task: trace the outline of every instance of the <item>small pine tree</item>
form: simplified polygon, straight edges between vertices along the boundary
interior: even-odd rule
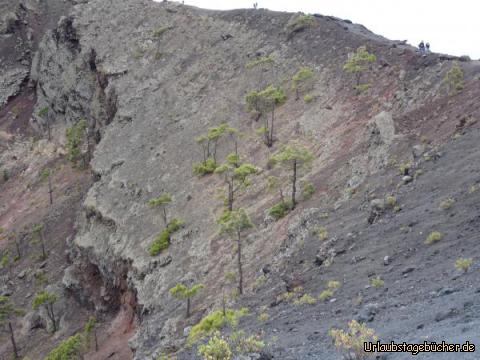
[[[292,87],[295,92],[297,101],[300,97],[300,93],[309,90],[313,85],[313,78],[314,74],[313,70],[307,67],[302,67],[294,76],[292,80]]]
[[[226,233],[232,238],[236,240],[237,246],[237,258],[238,280],[239,281],[238,285],[239,295],[243,294],[243,280],[242,257],[242,241],[241,234],[245,231],[254,227],[254,226],[244,209],[240,209],[236,210],[230,211],[225,211],[218,221],[220,228],[221,233]]]
[[[258,169],[254,166],[247,163],[241,164],[238,155],[232,153],[227,158],[226,162],[218,167],[215,171],[216,174],[223,175],[227,188],[227,204],[228,210],[232,211],[236,193],[241,189],[249,186],[249,177],[257,173]]]
[[[81,120],[66,130],[67,144],[66,143],[67,151],[67,157],[75,166],[80,158],[84,158],[84,166],[85,164],[85,158],[82,154],[82,147],[86,139],[86,134],[87,124],[86,120]]]
[[[292,175],[291,179],[292,183],[292,193],[291,204],[293,210],[296,205],[296,189],[298,174],[299,170],[304,167],[308,165],[312,162],[314,158],[312,153],[306,148],[298,144],[294,143],[290,145],[286,145],[278,152],[271,158],[275,164],[280,164],[292,170]]]
[[[52,170],[50,169],[45,169],[41,172],[40,176],[42,180],[47,180],[48,182],[48,186],[49,202],[51,206],[53,203],[53,190],[51,176],[52,178]]]
[[[444,81],[448,88],[450,94],[456,94],[462,91],[464,87],[464,73],[462,69],[459,65],[458,62],[454,62],[451,68],[447,73],[444,79]]]
[[[58,299],[57,295],[46,291],[41,291],[43,292],[38,293],[34,299],[32,305],[33,310],[37,310],[40,307],[44,307],[50,320],[51,320],[54,332],[57,331],[57,324],[53,307],[55,303],[56,303]]]
[[[47,254],[44,236],[44,225],[42,224],[35,224],[32,230],[33,240],[34,243],[40,243],[41,247],[42,254],[42,258],[44,261],[47,257]]]
[[[0,296],[0,326],[4,326],[7,325],[10,334],[10,338],[12,346],[15,360],[19,358],[18,349],[16,343],[12,324],[12,320],[15,316],[22,315],[23,311],[16,308],[9,298],[5,296]]]
[[[362,74],[368,69],[369,65],[377,61],[375,54],[369,53],[367,50],[366,46],[360,46],[355,53],[351,54],[346,62],[343,67],[343,70],[354,75],[356,79],[356,84],[355,88],[359,91],[363,90],[367,88],[368,90],[368,84],[360,84]]]
[[[199,291],[204,288],[204,284],[196,284],[190,287],[188,287],[182,284],[177,284],[177,285],[169,290],[170,294],[174,297],[181,300],[186,300],[187,302],[186,313],[186,317],[188,318],[190,317],[191,299],[195,296],[196,296]]]

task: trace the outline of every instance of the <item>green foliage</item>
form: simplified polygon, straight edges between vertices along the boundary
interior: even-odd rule
[[[395,196],[391,195],[386,197],[386,205],[390,208],[394,208],[397,204],[397,200]]]
[[[383,280],[378,276],[376,277],[371,279],[370,284],[375,288],[380,288],[384,286],[384,280]]]
[[[466,273],[470,268],[473,263],[473,259],[471,258],[460,258],[456,260],[455,265],[456,268]]]
[[[47,115],[49,111],[49,108],[47,107],[43,107],[43,108],[39,110],[38,115],[39,116],[43,118],[45,118]]]
[[[67,144],[66,143],[67,151],[67,157],[72,163],[76,164],[79,159],[80,159],[81,155],[81,147],[83,144],[85,135],[85,131],[87,127],[87,123],[86,120],[81,120],[66,130]]]
[[[342,69],[348,73],[357,74],[361,73],[367,70],[370,63],[373,63],[377,61],[375,54],[368,53],[366,46],[360,46],[355,53],[350,56],[345,64]]]
[[[154,30],[153,34],[152,34],[154,38],[159,38],[165,33],[172,28],[168,26],[164,26],[159,28],[155,30]]]
[[[159,197],[158,198],[154,198],[148,201],[148,205],[153,208],[158,207],[159,207],[170,204],[172,202],[172,198],[170,194],[168,193],[164,193],[166,194],[163,194]]]
[[[356,84],[355,88],[358,93],[362,93],[368,90],[371,84],[361,84],[360,81],[362,75],[368,68],[370,64],[376,62],[376,58],[375,54],[369,53],[367,50],[366,46],[360,46],[354,54],[350,55],[343,67],[343,70],[348,73],[355,75],[356,79]]]
[[[444,82],[448,88],[450,94],[456,94],[462,91],[464,87],[464,73],[462,69],[459,65],[458,62],[454,62],[451,68],[447,73],[444,79]]]
[[[273,156],[272,159],[275,164],[280,164],[289,167],[295,162],[297,166],[302,165],[307,165],[311,163],[314,158],[312,153],[306,148],[298,144],[292,143],[291,145],[287,145],[282,147],[282,149]]]
[[[364,342],[376,342],[378,339],[374,330],[367,327],[363,324],[358,323],[355,319],[348,323],[349,330],[345,331],[340,329],[330,329],[329,334],[333,340],[336,348],[340,351],[345,354],[345,358],[352,358],[352,354],[358,360],[369,358],[371,354],[364,351]]]
[[[252,69],[258,66],[263,65],[273,65],[275,62],[272,56],[263,56],[265,57],[260,57],[254,60],[247,63],[245,67],[247,68],[245,69]]]
[[[179,230],[184,226],[185,222],[181,219],[173,218],[169,223],[165,229],[156,237],[154,241],[151,245],[148,253],[152,256],[156,256],[161,252],[169,247],[172,234]]]
[[[223,212],[221,216],[218,220],[218,224],[220,225],[220,233],[226,233],[232,236],[243,231],[254,227],[254,226],[245,210],[241,208],[240,209],[231,211],[227,210]]]
[[[46,291],[41,291],[43,292],[38,293],[34,299],[32,306],[33,309],[36,310],[41,306],[46,305],[53,305],[58,299],[57,295]]]
[[[47,168],[40,172],[40,178],[43,180],[45,180],[49,178],[52,174],[52,170]]]
[[[315,21],[314,17],[311,15],[301,15],[297,17],[292,21],[292,22],[288,24],[288,30],[291,34],[292,33],[298,32],[306,29],[314,25]]]
[[[277,88],[271,85],[269,85],[264,89],[259,92],[255,90],[250,92],[246,96],[246,101],[248,110],[255,110],[263,113],[270,110],[274,105],[277,106],[283,105],[286,101],[287,98],[285,93],[282,88]]]
[[[299,96],[299,93],[305,91],[309,89],[313,86],[313,80],[314,74],[313,70],[307,67],[303,67],[299,69],[299,71],[293,76],[292,81],[292,87],[294,91],[295,89],[297,96],[297,100]],[[313,98],[309,101],[313,100]]]
[[[308,294],[304,294],[304,295],[297,299],[292,303],[295,305],[315,305],[316,303],[316,299],[310,295]]]
[[[198,354],[202,356],[204,360],[230,360],[232,357],[232,352],[229,343],[221,337],[219,332],[215,332],[212,338],[205,344],[199,346]]]
[[[70,337],[64,341],[60,343],[57,347],[50,352],[44,360],[79,360],[83,358],[81,354],[84,344],[84,339],[81,334],[77,334]]]
[[[199,291],[204,288],[204,284],[196,284],[191,287],[190,288],[182,284],[177,284],[177,285],[169,290],[170,294],[175,298],[183,300],[194,297],[198,292]]]
[[[448,198],[444,200],[440,203],[440,208],[444,210],[447,210],[453,207],[455,203],[455,199],[451,197]]]
[[[10,177],[9,174],[8,170],[7,169],[3,169],[2,172],[2,179],[4,183],[8,181]]]
[[[278,220],[282,218],[288,214],[292,208],[292,204],[291,201],[283,201],[279,203],[278,203],[273,206],[268,210],[268,214],[274,218],[276,220]]]
[[[341,284],[340,282],[335,280],[330,280],[332,281],[328,281],[327,286],[328,289],[332,291],[335,291],[340,288]]]
[[[95,316],[91,316],[85,325],[84,329],[84,333],[88,335],[93,331],[97,323],[97,320]]]
[[[3,325],[6,321],[14,316],[21,315],[23,314],[23,310],[17,309],[9,297],[4,296],[0,296],[0,325]]]
[[[230,336],[229,342],[231,343],[233,348],[237,354],[244,354],[259,353],[265,346],[265,344],[258,335],[253,335],[247,336],[244,330],[237,330],[232,332]]]
[[[321,226],[316,228],[315,228],[314,232],[317,237],[322,241],[326,240],[328,237],[328,232],[326,228],[327,227]]]
[[[304,200],[306,200],[310,199],[315,192],[315,188],[314,186],[311,182],[307,181],[303,181],[302,186],[302,195]]]
[[[10,256],[8,248],[7,250],[5,250],[0,258],[0,269],[2,269],[7,268],[10,264]]]
[[[322,291],[319,296],[319,300],[322,302],[324,302],[332,298],[333,296],[333,291],[328,289],[323,291]]]
[[[443,238],[443,234],[437,231],[432,231],[434,232],[431,232],[425,241],[425,244],[429,245],[439,241]]]
[[[194,164],[193,169],[193,173],[198,176],[203,176],[205,175],[214,173],[217,167],[217,165],[214,159],[210,157],[204,162]]]
[[[235,328],[238,324],[240,318],[249,314],[248,309],[244,308],[237,310],[227,309],[224,315],[222,310],[218,310],[213,312],[206,316],[197,324],[193,326],[189,334],[188,341],[190,344],[194,343],[203,338],[210,335],[216,331],[220,330],[227,325]]]
[[[314,96],[310,94],[308,94],[304,95],[304,99],[303,97],[305,103],[307,103],[307,104],[313,101],[314,100]]]

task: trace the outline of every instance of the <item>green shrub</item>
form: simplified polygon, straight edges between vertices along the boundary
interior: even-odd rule
[[[205,175],[214,173],[218,165],[217,164],[213,158],[209,158],[204,162],[194,164],[193,169],[193,173],[198,176],[203,176]]]
[[[229,343],[221,337],[219,332],[215,332],[212,338],[205,344],[199,346],[198,354],[202,356],[204,360],[230,360],[232,357],[232,352]]]
[[[304,294],[304,295],[297,299],[292,303],[295,305],[312,305],[316,304],[316,299],[310,295],[308,294]]]
[[[397,200],[395,196],[391,195],[386,197],[386,205],[390,208],[395,208],[395,207],[397,204]]]
[[[315,21],[314,17],[311,15],[301,15],[296,18],[289,24],[288,25],[288,30],[292,33],[301,31],[310,27],[314,25]]]
[[[163,26],[165,27],[161,27],[155,30],[154,30],[153,34],[152,34],[154,38],[159,38],[166,32],[172,28],[168,26]]]
[[[466,273],[469,269],[473,263],[473,259],[471,258],[460,258],[456,260],[455,267],[460,270],[461,270]]]
[[[197,325],[193,326],[189,334],[188,341],[191,345],[192,344],[205,337],[210,335],[216,331],[220,330],[225,326],[236,327],[240,318],[244,316],[248,315],[249,311],[245,308],[241,308],[243,309],[237,310],[227,309],[224,315],[222,310],[218,310],[211,313],[203,318]]]
[[[75,164],[80,159],[81,155],[81,147],[83,144],[85,135],[85,131],[87,127],[87,123],[86,120],[81,120],[66,130],[67,144],[66,143],[67,153],[67,157],[71,162]]]
[[[3,182],[7,182],[9,179],[10,178],[9,173],[7,169],[3,169],[2,172],[2,176]]]
[[[323,241],[327,239],[328,237],[328,233],[327,229],[323,226],[319,226],[321,227],[318,227],[314,230],[315,236],[316,234],[319,239],[319,240]]]
[[[161,252],[169,247],[172,234],[181,229],[184,225],[184,221],[176,218],[173,218],[169,223],[165,229],[157,236],[153,242],[150,247],[149,252],[151,256],[156,256]]]
[[[447,73],[444,79],[444,82],[447,86],[450,94],[456,94],[462,91],[464,87],[464,73],[461,67],[459,66],[458,62],[455,62]]]
[[[73,360],[82,359],[81,353],[83,348],[84,343],[84,339],[81,334],[77,334],[70,337],[64,341],[60,343],[57,347],[50,352],[44,360]]]
[[[384,285],[384,280],[383,280],[378,276],[376,277],[371,279],[370,283],[371,285],[372,286],[377,289],[383,287]]]
[[[292,206],[291,201],[284,201],[275,205],[268,210],[268,214],[271,216],[276,220],[278,220],[282,218],[288,214],[292,208]]]
[[[302,184],[302,195],[304,200],[306,200],[310,199],[315,192],[316,189],[312,183],[308,181],[304,181]]]
[[[440,203],[440,208],[444,210],[447,210],[453,207],[455,203],[455,199],[451,197],[448,198],[444,200]]]
[[[443,238],[443,234],[437,231],[433,231],[435,232],[430,233],[425,242],[425,244],[429,245],[439,241]]]
[[[310,94],[308,94],[304,95],[304,99],[303,97],[305,103],[309,103],[313,101],[314,100],[314,96]]]
[[[328,289],[332,291],[336,291],[339,287],[340,289],[341,283],[339,281],[331,280],[332,281],[328,281],[327,286]]]
[[[269,317],[268,313],[264,312],[263,312],[259,314],[257,319],[261,322],[266,322],[269,318]]]
[[[371,354],[364,352],[364,342],[376,342],[378,339],[374,330],[367,327],[363,324],[358,323],[355,319],[348,324],[349,330],[348,332],[340,329],[330,329],[329,334],[333,340],[336,348],[340,351],[345,354],[345,358],[350,359],[367,359]]]
[[[245,67],[247,68],[245,69],[251,69],[258,66],[266,64],[274,64],[274,60],[272,56],[263,56],[265,57],[260,57],[254,60],[247,63]]]
[[[333,296],[333,291],[328,289],[323,291],[322,291],[319,296],[319,300],[323,302],[324,302],[332,298]]]

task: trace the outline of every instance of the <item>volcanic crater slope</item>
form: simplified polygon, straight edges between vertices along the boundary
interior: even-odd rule
[[[68,242],[68,259],[59,295],[76,305],[59,309],[64,338],[81,329],[71,315],[78,307],[105,320],[99,353],[88,353],[92,360],[113,354],[119,358],[152,359],[171,353],[181,359],[198,359],[198,344],[185,347],[191,328],[212,310],[247,307],[251,315],[241,317],[238,327],[258,336],[267,344],[247,359],[341,359],[328,333],[331,328],[344,328],[353,318],[375,330],[382,341],[419,342],[426,340],[460,342],[478,339],[478,287],[480,224],[479,119],[480,63],[438,54],[422,56],[404,42],[387,40],[350,21],[324,16],[274,12],[263,9],[220,11],[203,10],[173,2],[93,0],[77,2],[43,38],[34,57],[29,75],[37,96],[30,122],[39,134],[49,125],[58,162],[69,149],[65,131],[84,119],[88,125],[88,152],[94,149],[88,168],[79,172],[88,191],[75,198],[79,207]],[[230,203],[234,209],[244,208],[254,226],[241,234],[244,295],[238,295],[226,279],[237,273],[237,243],[219,229],[218,220],[224,213],[227,172],[241,169],[239,161],[255,166]],[[273,163],[286,144],[306,150],[306,166],[298,168],[297,205],[275,219],[268,210],[292,194],[290,170]],[[226,162],[223,174],[196,175],[192,169],[204,160],[201,136],[226,124],[230,135],[209,138],[217,164]],[[191,316],[186,319],[184,305],[168,291],[179,283],[205,285],[192,301]],[[167,222],[181,219],[157,252],[152,250]],[[370,56],[352,75],[343,65],[362,51]],[[161,210],[152,206],[165,193],[171,194],[165,222]],[[471,257],[474,263],[465,274],[455,268],[456,260]],[[453,83],[444,81],[458,66],[461,76]],[[283,192],[269,191],[276,176]],[[387,354],[382,358],[407,359],[409,354]],[[10,228],[8,207],[0,225]],[[427,238],[437,231],[441,240],[427,244]],[[274,100],[261,103],[261,95],[273,94]],[[50,109],[48,119],[38,115],[44,107]],[[461,354],[462,358],[475,359],[474,354]],[[424,353],[424,359],[438,358]],[[238,157],[227,156],[236,150]]]

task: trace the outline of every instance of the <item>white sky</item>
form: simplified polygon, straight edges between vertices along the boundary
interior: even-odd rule
[[[267,8],[273,10],[296,12],[301,11],[308,13],[319,13],[323,15],[331,15],[361,24],[378,34],[393,40],[407,40],[411,44],[416,46],[422,40],[430,42],[432,51],[445,53],[453,55],[468,55],[474,59],[480,59],[480,42],[478,38],[480,34],[480,1],[475,0],[331,0],[256,0],[261,8]],[[252,8],[254,0],[185,0],[185,4],[211,9],[225,9]]]

